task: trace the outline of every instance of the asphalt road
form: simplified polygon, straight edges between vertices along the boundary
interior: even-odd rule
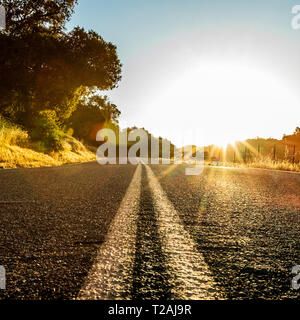
[[[5,267],[7,274],[7,289],[0,291],[0,299],[111,299],[115,298],[132,299],[236,299],[258,298],[271,299],[300,298],[300,291],[291,289],[292,267],[300,264],[300,174],[251,169],[206,168],[203,174],[198,176],[185,176],[183,166],[154,165],[149,167],[127,165],[101,166],[95,163],[89,163],[55,168],[23,169],[0,171],[0,264]]]

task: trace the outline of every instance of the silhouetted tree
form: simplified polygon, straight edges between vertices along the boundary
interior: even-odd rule
[[[6,30],[4,32],[12,36],[19,36],[25,33],[27,34],[32,33],[41,33],[39,32],[57,34],[62,31],[65,25],[66,21],[68,21],[73,12],[74,6],[78,0],[4,0],[0,1],[0,3],[6,8]]]
[[[19,123],[31,128],[36,116],[43,110],[51,110],[55,112],[57,122],[63,125],[75,110],[83,95],[88,94],[94,89],[104,90],[114,88],[121,78],[121,65],[114,45],[104,41],[100,35],[93,31],[87,32],[83,29],[78,27],[68,33],[62,31],[73,10],[76,1],[51,1],[47,0],[25,1],[18,1],[2,1],[7,10],[7,31],[0,33],[0,113]]]
[[[106,96],[103,97],[96,95],[92,97],[91,96],[90,103],[94,106],[99,107],[102,115],[106,124],[108,124],[112,121],[117,123],[119,117],[121,113],[118,109],[116,105],[111,103],[108,101]]]

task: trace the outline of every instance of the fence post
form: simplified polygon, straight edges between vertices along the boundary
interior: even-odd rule
[[[276,159],[276,146],[274,143],[274,149],[273,158],[275,162]]]
[[[6,274],[5,267],[0,265],[0,290],[5,290],[6,288]]]
[[[292,162],[294,165],[295,161],[295,156],[296,146],[295,144],[293,150],[293,155]]]
[[[6,26],[6,10],[4,6],[2,5],[0,5],[0,30],[5,30]]]

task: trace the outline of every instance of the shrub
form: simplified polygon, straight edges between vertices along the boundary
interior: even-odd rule
[[[59,127],[56,120],[56,115],[55,111],[51,110],[45,110],[39,112],[35,120],[34,119],[33,129],[31,133],[31,138],[32,136],[33,141],[40,141],[43,146],[49,151],[58,151],[63,148],[62,141],[64,137],[64,134]]]

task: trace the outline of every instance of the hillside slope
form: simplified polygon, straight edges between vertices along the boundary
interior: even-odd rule
[[[0,120],[0,168],[34,167],[47,166],[56,166],[68,163],[74,163],[94,160],[96,159],[95,154],[88,150],[81,142],[70,136],[66,135],[62,143],[62,150],[55,152],[45,152],[40,144],[31,142],[28,133],[23,129],[13,124],[1,117]]]

